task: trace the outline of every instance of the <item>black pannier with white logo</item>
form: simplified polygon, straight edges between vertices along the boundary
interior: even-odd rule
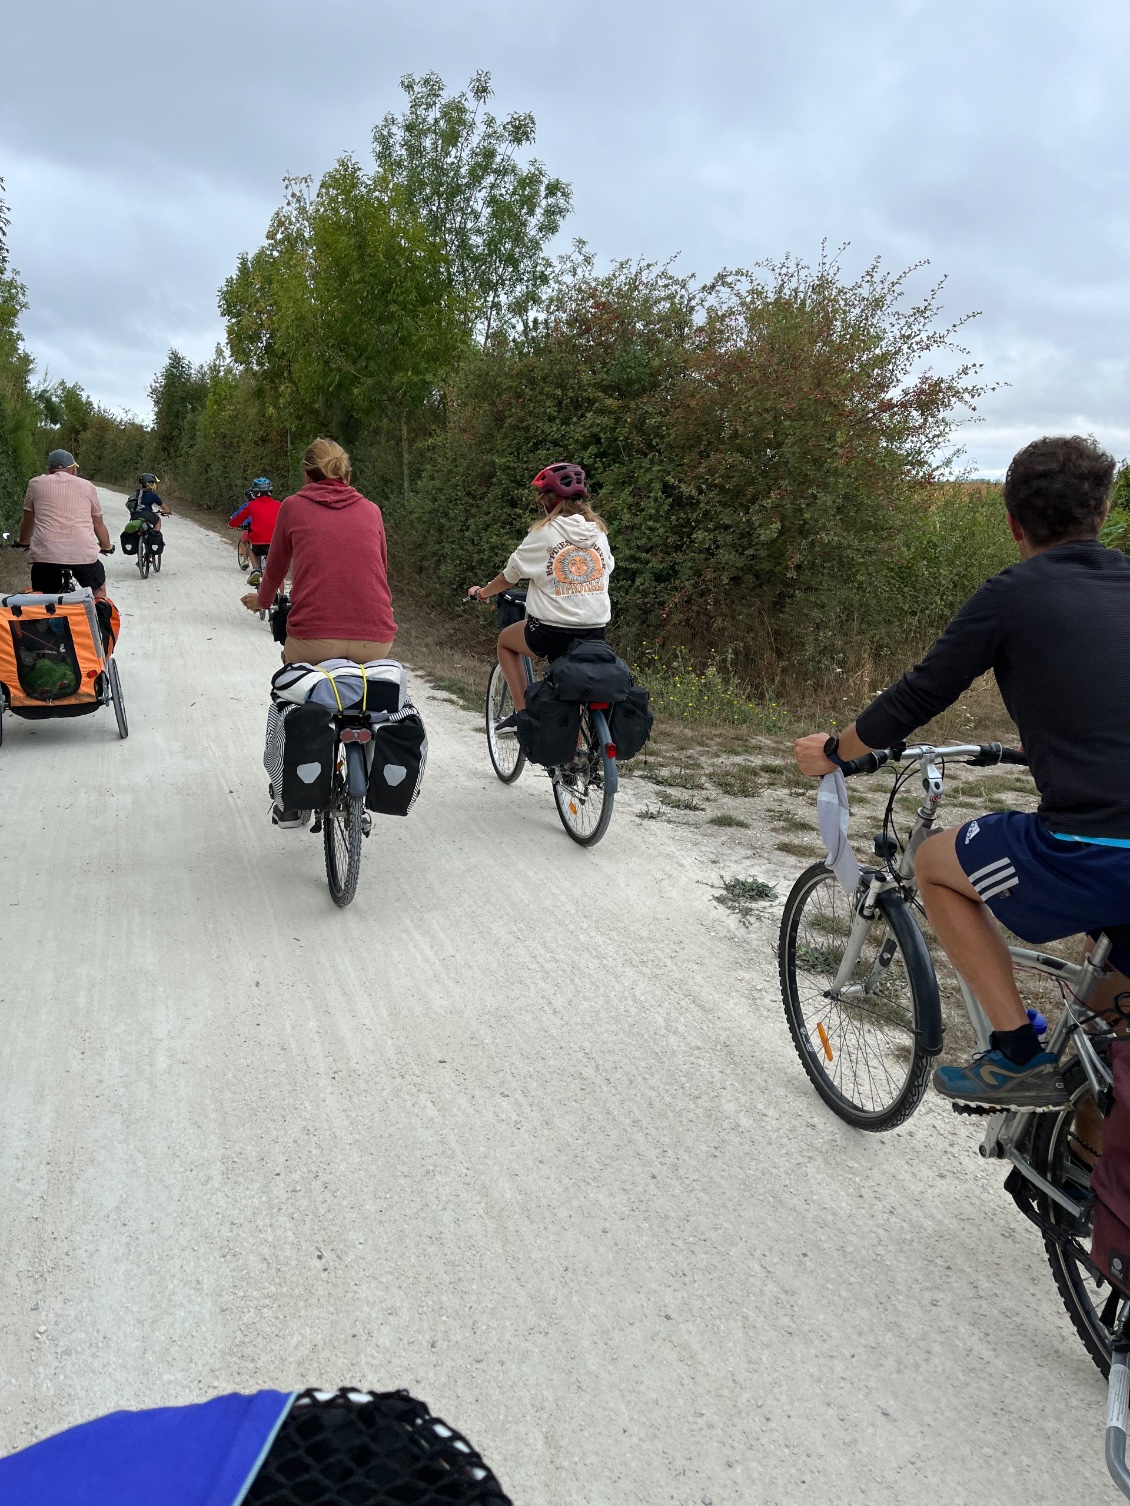
[[[281,708],[283,724],[283,752],[280,787],[276,790],[275,799],[284,810],[322,810],[328,806],[331,798],[335,743],[334,711],[314,701],[302,704]]]
[[[374,722],[366,799],[369,811],[406,817],[415,802],[421,787],[427,759],[427,740],[421,716],[414,708],[409,708],[389,722]]]
[[[598,702],[617,702],[626,696],[632,683],[629,667],[605,641],[597,639],[575,641],[568,651],[551,665],[545,676],[545,683],[551,685],[558,699],[565,702],[581,703]]]
[[[649,693],[643,686],[632,685],[624,699],[613,704],[609,717],[609,728],[612,741],[616,748],[617,762],[625,761],[637,755],[650,737],[654,717],[649,708]]]
[[[580,707],[578,703],[560,699],[548,677],[528,688],[525,710],[517,712],[517,736],[520,746],[532,762],[550,767],[569,763],[575,755],[580,729]]]
[[[137,530],[130,532],[123,532],[120,536],[120,546],[122,553],[128,556],[135,556],[138,552],[139,538]]]

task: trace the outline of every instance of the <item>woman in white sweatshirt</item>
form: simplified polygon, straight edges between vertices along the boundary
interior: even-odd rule
[[[578,465],[557,462],[540,471],[532,483],[545,513],[510,557],[504,569],[485,587],[470,586],[467,595],[483,601],[525,578],[528,582],[526,619],[503,629],[498,640],[498,657],[511,692],[515,713],[525,707],[525,680],[521,657],[557,659],[578,639],[603,638],[611,615],[607,583],[616,563],[608,545],[606,525],[588,503],[585,471]],[[513,724],[511,716],[499,726]]]

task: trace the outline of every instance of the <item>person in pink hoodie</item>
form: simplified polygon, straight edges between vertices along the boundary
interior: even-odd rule
[[[333,440],[318,438],[305,450],[302,463],[307,482],[299,491],[285,499],[280,506],[269,553],[259,588],[244,595],[241,602],[251,611],[269,609],[289,570],[293,579],[283,663],[317,662],[338,657],[363,662],[388,657],[397,630],[387,576],[387,545],[381,510],[352,487],[349,455]]]

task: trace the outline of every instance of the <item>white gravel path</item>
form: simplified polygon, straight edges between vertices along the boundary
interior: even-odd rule
[[[631,819],[646,792],[628,781],[607,839],[586,853],[561,832],[546,781],[529,772],[510,790],[493,778],[478,721],[416,682],[432,745],[425,791],[408,821],[376,820],[354,905],[340,913],[327,894],[319,839],[270,827],[261,760],[267,679],[278,657],[265,627],[239,607],[240,577],[225,541],[174,517],[163,574],[144,582],[120,554],[109,560],[131,737],[119,743],[111,714],[37,724],[6,717],[0,768],[0,1452],[109,1409],[190,1402],[224,1390],[314,1384],[412,1389],[480,1446],[519,1506],[744,1506],[748,1503],[1084,1503],[1113,1496],[1102,1465],[1103,1385],[1061,1311],[1038,1241],[976,1153],[978,1130],[929,1100],[909,1126],[885,1138],[853,1134],[808,1089],[781,1017],[771,946],[777,911],[744,930],[710,900],[719,851],[670,823]],[[761,876],[786,876],[791,859],[750,857]]]

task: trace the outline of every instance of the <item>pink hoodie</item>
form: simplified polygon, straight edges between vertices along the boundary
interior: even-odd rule
[[[387,544],[380,509],[343,481],[326,480],[308,483],[281,504],[259,593],[260,608],[268,607],[292,566],[292,607],[287,626],[289,636],[301,639],[344,639],[390,642],[397,632],[387,577]]]

